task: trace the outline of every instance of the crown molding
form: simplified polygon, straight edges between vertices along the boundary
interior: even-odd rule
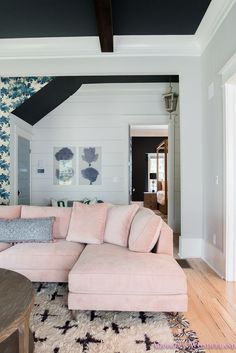
[[[231,9],[236,2],[236,0],[212,0],[199,26],[196,32],[195,37],[199,44],[201,53],[202,54],[212,39],[224,20]]]
[[[114,36],[114,53],[101,53],[99,41],[99,37],[72,37],[28,38],[6,39],[0,39],[0,62],[25,59],[29,60],[37,59],[41,60],[48,59],[72,59],[90,57],[98,58],[105,57],[131,57],[170,56],[168,57],[177,56],[201,56],[210,41],[213,37],[232,7],[236,2],[236,0],[212,0],[195,35],[181,35],[142,36]]]
[[[77,57],[128,56],[196,56],[200,55],[200,48],[194,36],[114,36],[114,53],[101,53],[99,41],[99,37],[68,37],[64,38],[60,37],[54,38],[30,38],[8,39],[0,39],[0,60],[20,59],[51,58],[79,58]]]

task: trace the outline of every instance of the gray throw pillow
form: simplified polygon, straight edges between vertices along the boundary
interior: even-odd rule
[[[53,228],[53,224],[55,217],[50,217],[46,218],[34,218],[28,219],[24,218],[18,219],[0,219],[0,242],[10,243],[27,242],[49,242],[52,240]]]

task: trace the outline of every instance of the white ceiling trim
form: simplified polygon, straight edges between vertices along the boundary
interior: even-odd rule
[[[195,35],[159,36],[114,36],[114,53],[101,53],[100,49],[99,38],[95,37],[37,38],[0,39],[0,61],[23,59],[50,59],[63,58],[98,57],[153,56],[200,56],[230,10],[235,3],[236,0],[212,0],[210,5]]]
[[[135,56],[139,55],[152,56],[195,56],[199,55],[199,46],[193,36],[114,36],[114,53],[101,53],[99,41],[99,37],[68,37],[64,38],[60,37],[56,38],[30,38],[8,39],[0,39],[0,60],[19,58],[23,59],[30,58],[70,58],[98,56]]]
[[[236,0],[212,0],[205,14],[195,35],[197,41],[199,42],[200,46],[201,53],[203,53],[207,46],[214,36],[218,29],[233,6],[236,2]]]

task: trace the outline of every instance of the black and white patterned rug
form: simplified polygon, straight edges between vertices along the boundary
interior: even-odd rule
[[[177,353],[203,353],[202,349],[197,347],[199,342],[196,333],[189,329],[189,324],[182,315],[176,314],[137,312],[120,312],[88,311],[79,311],[77,317],[76,321],[72,319],[71,314],[67,307],[67,285],[63,284],[57,284],[40,283],[34,284],[35,290],[35,303],[31,318],[31,328],[33,332],[35,344],[35,353],[139,353],[148,352]],[[161,350],[159,345],[163,345],[167,348]]]

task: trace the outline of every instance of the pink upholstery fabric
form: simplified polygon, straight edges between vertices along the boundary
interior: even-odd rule
[[[12,245],[8,243],[0,243],[0,252],[5,250],[11,247]]]
[[[69,229],[67,239],[69,241],[73,241],[82,243],[95,244],[99,244],[103,243],[104,232],[107,214],[108,204],[103,203],[99,204],[90,205],[86,205],[78,202],[74,202],[73,207]]]
[[[77,260],[80,254],[84,250],[84,245],[76,243],[69,242],[60,239],[51,243],[25,243],[17,244],[4,251],[0,253],[0,267],[15,270],[38,270],[42,271],[49,270],[70,270],[73,266]]]
[[[133,204],[131,205],[124,205],[110,206],[108,212],[106,225],[104,237],[104,242],[105,242],[126,247],[128,246],[128,239],[131,223],[135,215],[139,208],[138,204]]]
[[[156,243],[161,231],[162,221],[161,217],[154,214],[154,212],[149,209],[145,208],[141,208],[136,214],[131,225],[130,233],[129,238],[129,249],[133,251],[142,252],[150,252],[153,248]]]
[[[186,294],[174,295],[134,295],[136,294],[128,295],[105,294],[97,293],[92,294],[82,293],[73,293],[69,292],[68,299],[68,306],[70,310],[92,310],[125,311],[139,311],[162,312],[186,312],[187,310],[188,298]]]
[[[64,282],[68,283],[68,278],[69,270],[63,270],[39,269],[35,270],[19,269],[15,269],[13,270],[23,275],[29,279],[33,282]]]
[[[7,219],[11,219],[20,218],[21,214],[21,206],[0,206],[0,218]]]
[[[55,217],[55,221],[53,227],[53,237],[56,238],[66,238],[68,231],[70,221],[71,213],[71,208],[58,207],[36,206],[22,206],[21,217],[22,218],[38,218],[51,217]]]
[[[156,253],[161,254],[167,254],[173,256],[173,232],[171,228],[164,222],[163,221],[161,231],[157,244]]]
[[[185,295],[187,291],[185,274],[173,257],[162,254],[157,255],[153,253],[141,253],[133,252],[123,247],[104,243],[101,245],[87,245],[69,275],[69,291],[73,293],[77,293],[121,295]]]

